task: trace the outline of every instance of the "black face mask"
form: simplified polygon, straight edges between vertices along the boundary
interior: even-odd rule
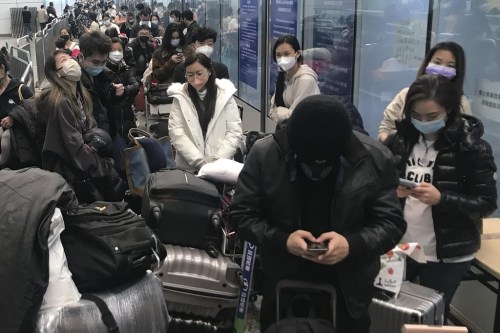
[[[68,41],[69,39],[69,35],[62,35],[59,37],[65,41]]]
[[[149,39],[149,37],[147,36],[139,36],[139,41],[143,43],[146,43]]]
[[[300,166],[305,176],[314,181],[318,181],[327,178],[334,168],[334,164],[323,159],[319,159],[314,161],[300,162]]]

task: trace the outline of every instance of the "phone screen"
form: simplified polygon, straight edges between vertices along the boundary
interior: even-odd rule
[[[416,182],[412,181],[402,178],[399,179],[399,184],[402,186],[412,189],[416,187],[418,184]]]
[[[307,245],[307,250],[311,252],[315,252],[320,253],[326,252],[328,249],[326,245],[322,243],[318,243],[310,242]]]

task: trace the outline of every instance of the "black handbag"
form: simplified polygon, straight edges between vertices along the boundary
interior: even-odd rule
[[[168,96],[167,91],[167,90],[171,84],[172,83],[168,83],[166,84],[161,84],[151,85],[148,89],[147,96],[147,100],[149,104],[171,104],[173,101],[173,97]]]
[[[124,202],[96,202],[88,205],[81,205],[75,210],[64,213],[65,230],[61,235],[61,240],[65,250],[69,268],[72,273],[74,281],[80,292],[92,292],[107,289],[146,274],[147,269],[160,268],[160,263],[166,256],[165,248],[147,225],[142,217],[132,212]]]

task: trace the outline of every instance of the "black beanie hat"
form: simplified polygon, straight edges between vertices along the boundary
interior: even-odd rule
[[[304,161],[313,161],[321,159],[332,161],[336,160],[345,150],[352,135],[352,123],[345,106],[333,97],[320,95],[315,95],[306,98],[299,103],[293,111],[291,116],[287,122],[287,133],[291,150],[296,154],[299,160]]]

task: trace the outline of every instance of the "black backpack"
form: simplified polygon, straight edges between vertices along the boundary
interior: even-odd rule
[[[131,280],[145,274],[147,270],[155,268],[166,256],[165,248],[140,216],[131,211],[124,202],[94,202],[93,204],[81,205],[75,210],[64,214],[64,218],[66,229],[61,235],[61,240],[65,250],[69,268],[73,275],[74,281],[80,292],[92,292],[106,289]]]

